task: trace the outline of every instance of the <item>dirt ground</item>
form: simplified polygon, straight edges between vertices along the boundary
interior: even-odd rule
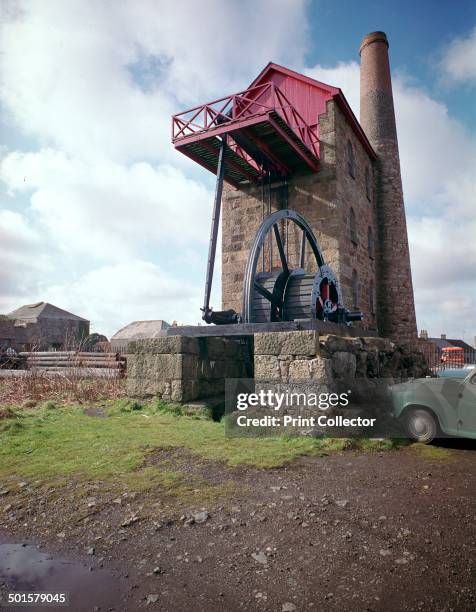
[[[35,544],[55,558],[68,560],[79,567],[71,595],[71,610],[157,610],[174,612],[191,611],[309,611],[475,610],[476,445],[471,442],[444,442],[434,447],[408,447],[380,453],[347,451],[320,457],[304,457],[281,469],[262,470],[243,468],[229,469],[219,463],[200,459],[179,449],[161,450],[150,456],[149,462],[164,462],[189,474],[191,483],[196,476],[215,483],[229,481],[235,484],[219,501],[202,507],[191,507],[178,514],[171,499],[162,498],[158,492],[137,493],[127,492],[115,499],[92,482],[81,505],[69,498],[75,483],[47,492],[31,483],[19,483],[17,489],[0,496],[0,543]],[[39,585],[0,571],[0,590],[57,590],[64,585],[53,574]]]

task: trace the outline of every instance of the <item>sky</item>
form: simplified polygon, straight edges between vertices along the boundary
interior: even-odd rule
[[[44,300],[91,320],[93,330],[109,336],[132,320],[157,319],[196,324],[200,318],[215,177],[174,150],[170,142],[170,115],[246,87],[269,61],[274,61],[341,88],[358,118],[359,114],[359,42],[368,31],[383,30],[388,34],[418,325],[436,337],[442,333],[472,342],[476,332],[476,105],[476,4],[465,0],[441,1],[313,0],[173,0],[1,0],[0,51],[0,314],[24,304]],[[219,271],[215,273],[213,303],[220,308]]]

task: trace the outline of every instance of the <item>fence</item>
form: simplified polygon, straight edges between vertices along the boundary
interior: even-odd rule
[[[463,368],[467,366],[476,365],[476,349],[458,351],[454,353],[450,352],[446,354],[436,347],[435,348],[425,347],[424,352],[429,367],[434,373],[445,369],[456,368]]]

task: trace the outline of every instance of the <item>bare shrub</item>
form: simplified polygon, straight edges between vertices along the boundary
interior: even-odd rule
[[[126,396],[125,380],[120,378],[105,377],[88,377],[87,368],[68,368],[67,372],[53,376],[35,369],[25,371],[21,376],[9,378],[1,378],[0,383],[0,405],[19,405],[28,400],[37,401],[51,400],[62,402],[75,402],[79,403],[124,397]]]

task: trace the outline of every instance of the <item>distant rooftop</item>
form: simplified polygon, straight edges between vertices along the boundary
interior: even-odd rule
[[[134,321],[122,328],[111,337],[111,342],[126,341],[142,339],[149,339],[164,336],[166,331],[170,326],[170,324],[162,320],[150,320],[148,321]]]
[[[51,304],[46,302],[38,302],[33,304],[25,305],[9,313],[8,316],[17,320],[28,320],[26,321],[41,319],[66,319],[70,320],[83,321],[87,322],[87,319],[80,317]]]
[[[430,337],[426,339],[432,343],[436,345],[440,350],[444,348],[453,347],[457,347],[461,348],[465,351],[474,351],[473,347],[472,347],[464,341],[459,339],[443,338],[434,338]]]

